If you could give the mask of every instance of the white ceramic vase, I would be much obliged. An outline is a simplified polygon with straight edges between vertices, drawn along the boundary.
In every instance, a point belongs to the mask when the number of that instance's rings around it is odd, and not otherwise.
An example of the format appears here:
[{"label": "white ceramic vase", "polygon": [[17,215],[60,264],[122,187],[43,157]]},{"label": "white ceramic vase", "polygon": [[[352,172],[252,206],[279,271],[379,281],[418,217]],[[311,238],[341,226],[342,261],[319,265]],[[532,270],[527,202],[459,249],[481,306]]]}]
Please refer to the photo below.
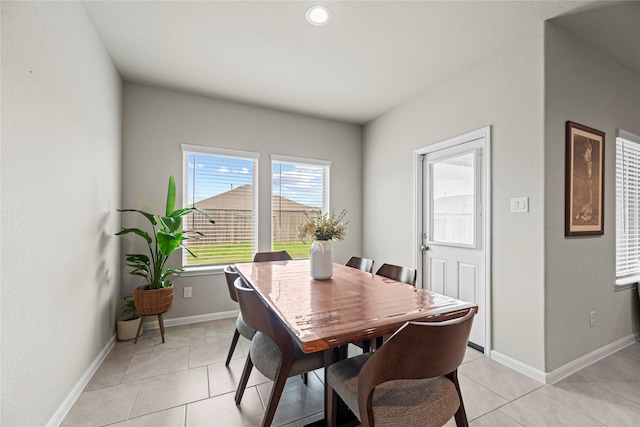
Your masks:
[{"label": "white ceramic vase", "polygon": [[333,265],[332,246],[330,240],[314,240],[312,244],[310,255],[310,269],[311,277],[316,280],[326,280],[331,278],[333,273]]}]

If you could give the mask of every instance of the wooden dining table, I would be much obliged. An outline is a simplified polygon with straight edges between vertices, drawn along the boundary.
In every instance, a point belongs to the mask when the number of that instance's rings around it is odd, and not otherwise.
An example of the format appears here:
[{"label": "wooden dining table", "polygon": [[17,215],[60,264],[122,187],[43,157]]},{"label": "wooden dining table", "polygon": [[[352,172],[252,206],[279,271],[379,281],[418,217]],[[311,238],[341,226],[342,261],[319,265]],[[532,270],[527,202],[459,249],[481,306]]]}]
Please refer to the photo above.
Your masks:
[{"label": "wooden dining table", "polygon": [[[333,276],[327,280],[315,280],[310,277],[310,264],[308,260],[278,261],[234,264],[239,273],[258,294],[289,330],[305,353],[325,351],[325,370],[332,363],[345,357],[348,344],[392,334],[407,321],[442,321],[463,316],[476,304],[462,301],[402,283],[388,278],[335,263],[333,267]],[[331,392],[325,382],[325,417],[335,410],[330,400]]]}]

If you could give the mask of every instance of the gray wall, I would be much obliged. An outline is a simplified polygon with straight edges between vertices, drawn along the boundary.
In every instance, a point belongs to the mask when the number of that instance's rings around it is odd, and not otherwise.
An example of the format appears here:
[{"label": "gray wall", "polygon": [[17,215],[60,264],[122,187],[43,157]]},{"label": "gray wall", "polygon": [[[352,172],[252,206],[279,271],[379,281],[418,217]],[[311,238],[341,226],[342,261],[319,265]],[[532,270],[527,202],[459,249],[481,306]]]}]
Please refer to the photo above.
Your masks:
[{"label": "gray wall", "polygon": [[[606,345],[640,331],[638,319],[638,295],[636,289],[615,292],[615,139],[617,127],[640,135],[640,77],[567,33],[550,22],[546,27],[545,52],[545,196],[546,200],[545,225],[545,279],[546,287],[545,308],[546,368],[548,372]],[[564,238],[565,123],[567,119],[605,132],[605,197],[604,236]],[[596,310],[596,326],[590,329],[589,312]]]},{"label": "gray wall", "polygon": [[[363,244],[365,255],[375,259],[376,263],[388,262],[411,266],[414,262],[413,233],[414,188],[413,175],[413,150],[489,125],[492,130],[492,281],[491,285],[493,350],[540,370],[544,369],[544,274],[543,263],[544,211],[543,136],[543,25],[537,29],[399,106],[367,125],[365,129],[364,170],[364,221]],[[529,196],[530,212],[526,214],[510,214],[510,197]]]},{"label": "gray wall", "polygon": [[[381,262],[413,265],[413,150],[488,125],[492,127],[492,269],[491,288],[492,310],[492,350],[542,372],[549,373],[581,357],[638,333],[640,327],[637,290],[615,291],[615,132],[618,127],[640,135],[640,77],[550,23],[543,26],[395,108],[366,126],[363,171],[365,217],[363,239],[365,255]],[[564,126],[567,119],[606,131],[605,176],[605,235],[601,237],[564,238]],[[531,211],[527,214],[509,214],[509,198],[528,195]],[[589,313],[596,310],[597,326],[589,328]]]},{"label": "gray wall", "polygon": [[1,426],[33,426],[46,424],[115,332],[115,307],[119,292],[120,260],[117,241],[113,234],[119,227],[119,219],[115,212],[120,196],[121,81],[80,3],[38,2],[2,2],[2,63],[1,228],[0,239],[2,266],[1,357]]},{"label": "gray wall", "polygon": [[[414,187],[413,178],[413,150],[489,125],[492,133],[492,278],[491,285],[493,350],[538,369],[544,368],[543,304],[544,298],[543,265],[543,212],[544,194],[542,166],[543,158],[543,112],[542,83],[543,61],[542,26],[507,46],[406,102],[368,125],[365,130],[364,189],[364,206],[365,214],[363,247],[366,255],[375,259],[377,263],[387,262],[409,265],[414,264],[413,231]],[[510,197],[528,196],[530,213],[515,215],[510,213]]]},{"label": "gray wall", "polygon": [[[274,154],[328,160],[332,161],[331,174],[330,205],[337,211],[347,208],[349,224],[345,241],[334,243],[334,254],[336,262],[345,262],[350,256],[361,254],[361,148],[362,128],[358,126],[224,101],[136,84],[124,83],[122,207],[161,212],[166,195],[166,183],[170,174],[175,176],[178,188],[178,200],[182,200],[182,160],[181,143],[249,151],[260,153],[258,186],[259,190],[259,250],[270,251],[271,171],[270,155]],[[176,318],[237,310],[238,306],[229,299],[224,276],[219,272],[200,276],[184,276],[174,280],[176,294],[173,305],[165,318]],[[130,292],[139,282],[127,273],[128,269],[124,268],[122,274],[123,292]],[[123,238],[123,252],[147,250],[133,239]],[[123,218],[123,226],[143,226],[134,216]],[[182,299],[184,285],[193,287],[193,298]],[[180,258],[177,253],[171,261],[179,266]]]}]

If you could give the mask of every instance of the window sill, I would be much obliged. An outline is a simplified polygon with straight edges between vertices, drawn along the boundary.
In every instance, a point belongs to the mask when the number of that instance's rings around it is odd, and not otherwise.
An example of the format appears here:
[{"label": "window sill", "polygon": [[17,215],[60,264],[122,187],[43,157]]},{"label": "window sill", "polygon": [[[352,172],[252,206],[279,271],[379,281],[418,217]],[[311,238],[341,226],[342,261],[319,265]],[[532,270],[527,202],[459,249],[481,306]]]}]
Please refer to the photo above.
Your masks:
[{"label": "window sill", "polygon": [[223,274],[224,269],[227,265],[215,265],[217,266],[195,267],[184,267],[184,272],[179,276],[186,277],[199,276],[212,275],[216,275]]},{"label": "window sill", "polygon": [[640,276],[635,276],[627,277],[616,279],[614,289],[616,292],[625,290],[630,289],[634,289],[638,286],[638,282],[640,282]]}]

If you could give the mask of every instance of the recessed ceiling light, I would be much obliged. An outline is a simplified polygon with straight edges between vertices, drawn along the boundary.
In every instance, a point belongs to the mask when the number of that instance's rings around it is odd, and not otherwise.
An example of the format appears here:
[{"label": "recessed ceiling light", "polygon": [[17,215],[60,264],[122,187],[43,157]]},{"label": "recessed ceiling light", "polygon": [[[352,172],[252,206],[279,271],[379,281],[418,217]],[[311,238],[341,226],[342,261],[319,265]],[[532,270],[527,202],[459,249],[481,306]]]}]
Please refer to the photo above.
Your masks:
[{"label": "recessed ceiling light", "polygon": [[321,26],[327,24],[330,19],[331,15],[330,11],[326,6],[316,5],[309,8],[306,13],[306,18],[309,23],[316,26]]}]

